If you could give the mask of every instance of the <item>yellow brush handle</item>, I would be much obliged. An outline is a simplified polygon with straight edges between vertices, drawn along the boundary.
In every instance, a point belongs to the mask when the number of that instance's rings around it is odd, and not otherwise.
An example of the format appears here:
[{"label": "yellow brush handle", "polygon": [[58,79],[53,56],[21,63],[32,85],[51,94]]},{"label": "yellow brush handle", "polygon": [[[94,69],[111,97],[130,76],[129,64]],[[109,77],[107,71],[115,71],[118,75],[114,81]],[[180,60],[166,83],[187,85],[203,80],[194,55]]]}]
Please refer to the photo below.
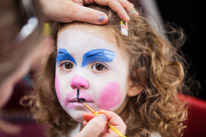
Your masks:
[{"label": "yellow brush handle", "polygon": [[[115,132],[121,137],[127,137],[123,134],[117,129],[109,123],[108,124],[109,128],[110,128]],[[83,102],[82,102],[84,106],[85,106],[96,116],[100,114],[94,110],[89,106],[85,103]]]},{"label": "yellow brush handle", "polygon": [[100,114],[99,113],[95,111],[93,114],[96,116]]},{"label": "yellow brush handle", "polygon": [[[108,127],[110,128],[121,137],[127,137],[123,134],[117,129],[108,122]],[[99,113],[95,111],[92,113],[96,116],[100,114]]]},{"label": "yellow brush handle", "polygon": [[117,129],[109,123],[108,124],[109,128],[110,128],[115,132],[121,137],[127,137],[123,134]]}]

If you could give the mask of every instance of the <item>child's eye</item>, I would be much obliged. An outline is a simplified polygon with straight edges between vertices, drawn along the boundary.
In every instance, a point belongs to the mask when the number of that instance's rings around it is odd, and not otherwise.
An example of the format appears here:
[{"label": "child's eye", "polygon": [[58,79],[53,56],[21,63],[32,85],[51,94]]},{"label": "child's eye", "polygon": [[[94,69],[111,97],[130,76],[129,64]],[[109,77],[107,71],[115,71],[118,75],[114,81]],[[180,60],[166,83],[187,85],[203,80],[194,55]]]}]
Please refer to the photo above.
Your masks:
[{"label": "child's eye", "polygon": [[65,69],[72,69],[73,68],[73,64],[70,62],[65,62],[61,63],[61,66]]},{"label": "child's eye", "polygon": [[92,69],[97,71],[101,71],[106,69],[108,68],[103,65],[104,64],[97,63],[93,65],[92,64]]}]

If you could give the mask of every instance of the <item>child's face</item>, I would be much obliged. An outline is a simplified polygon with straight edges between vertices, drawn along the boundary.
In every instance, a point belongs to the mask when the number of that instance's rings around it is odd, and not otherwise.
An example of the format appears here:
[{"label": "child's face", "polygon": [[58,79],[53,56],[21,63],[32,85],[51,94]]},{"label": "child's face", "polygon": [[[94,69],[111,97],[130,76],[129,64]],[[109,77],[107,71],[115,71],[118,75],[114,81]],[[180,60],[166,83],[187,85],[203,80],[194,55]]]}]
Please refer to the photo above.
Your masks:
[{"label": "child's face", "polygon": [[87,104],[95,110],[97,111],[100,109],[111,110],[120,113],[124,107],[127,101],[128,83],[129,83],[128,78],[129,68],[128,70],[129,62],[128,55],[120,49],[117,45],[114,35],[110,33],[104,28],[97,26],[88,25],[84,24],[85,25],[70,25],[63,28],[59,33],[57,43],[57,59],[56,66],[55,85],[56,91],[59,101],[61,105],[68,114],[74,119],[79,122],[83,122],[82,114],[89,111],[82,104],[78,102],[76,98],[77,94],[77,89],[79,89],[79,97],[85,99]]}]

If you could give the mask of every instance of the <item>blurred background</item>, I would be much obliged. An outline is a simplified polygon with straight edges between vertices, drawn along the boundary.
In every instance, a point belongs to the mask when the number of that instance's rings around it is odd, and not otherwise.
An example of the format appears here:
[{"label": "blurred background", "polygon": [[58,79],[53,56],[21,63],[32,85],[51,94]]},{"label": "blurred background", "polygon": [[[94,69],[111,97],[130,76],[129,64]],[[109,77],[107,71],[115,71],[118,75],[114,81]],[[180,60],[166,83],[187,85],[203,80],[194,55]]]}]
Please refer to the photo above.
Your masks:
[{"label": "blurred background", "polygon": [[205,48],[206,44],[205,41],[206,23],[205,6],[201,0],[156,0],[157,6],[160,12],[162,18],[164,22],[171,22],[175,23],[183,28],[185,32],[187,39],[185,43],[181,48],[186,58],[190,65],[189,72],[190,73],[194,76],[194,79],[199,81],[201,86],[200,89],[192,89],[194,93],[195,96],[201,99],[206,100],[206,64],[205,66],[206,60],[206,55]]},{"label": "blurred background", "polygon": [[[186,36],[186,40],[184,44],[181,49],[189,65],[188,75],[194,80],[193,86],[191,88],[191,92],[193,92],[189,94],[203,100],[206,100],[206,78],[205,80],[206,74],[206,67],[205,62],[206,58],[205,47],[205,37],[204,33],[206,32],[206,26],[205,28],[206,21],[205,9],[203,1],[199,0],[193,1],[195,0],[129,0],[137,5],[139,1],[145,12],[145,14],[151,21],[155,28],[164,28],[164,25],[168,23],[173,23],[180,27],[184,30]],[[197,82],[199,82],[199,88]]]}]

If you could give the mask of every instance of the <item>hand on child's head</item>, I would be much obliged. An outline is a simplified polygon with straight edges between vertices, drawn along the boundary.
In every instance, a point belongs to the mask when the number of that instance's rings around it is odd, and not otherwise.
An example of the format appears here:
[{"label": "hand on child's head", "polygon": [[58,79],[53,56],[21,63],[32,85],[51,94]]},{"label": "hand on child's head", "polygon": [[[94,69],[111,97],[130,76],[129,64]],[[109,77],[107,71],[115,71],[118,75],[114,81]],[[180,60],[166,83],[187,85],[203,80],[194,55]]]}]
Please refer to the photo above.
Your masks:
[{"label": "hand on child's head", "polygon": [[[39,5],[40,13],[43,18],[46,22],[54,21],[65,22],[80,21],[87,22],[95,24],[103,24],[107,23],[108,19],[107,15],[105,13],[83,6],[83,4],[85,5],[95,3],[99,5],[106,6],[110,7],[113,11],[117,13],[120,18],[124,21],[129,21],[130,19],[127,13],[132,13],[136,15],[138,15],[137,11],[135,9],[133,4],[126,0],[76,0],[54,0],[48,4],[47,0],[38,0],[37,2]],[[64,11],[66,12],[61,12]]]}]

